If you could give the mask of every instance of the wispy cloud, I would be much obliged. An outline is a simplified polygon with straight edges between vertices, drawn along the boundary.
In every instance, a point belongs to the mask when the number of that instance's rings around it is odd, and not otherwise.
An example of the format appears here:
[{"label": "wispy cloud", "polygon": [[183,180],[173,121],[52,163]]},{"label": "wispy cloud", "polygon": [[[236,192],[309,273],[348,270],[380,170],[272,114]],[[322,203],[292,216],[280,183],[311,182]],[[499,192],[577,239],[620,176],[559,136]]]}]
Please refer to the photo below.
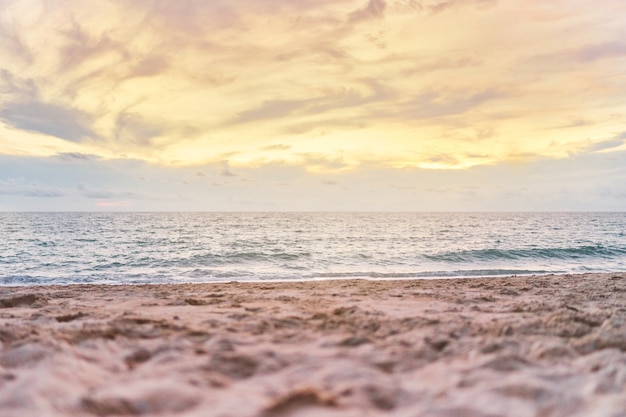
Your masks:
[{"label": "wispy cloud", "polygon": [[295,100],[271,100],[265,101],[259,106],[241,113],[234,121],[235,123],[284,118],[291,115],[297,115],[306,116],[323,114],[329,112],[336,112],[342,109],[358,107],[365,109],[368,104],[390,99],[395,93],[390,88],[375,80],[370,79],[358,80],[349,87],[329,87],[318,91],[319,96]]},{"label": "wispy cloud", "polygon": [[26,79],[20,77],[6,69],[0,69],[0,92],[12,98],[19,100],[33,100],[39,96],[38,89],[33,79]]},{"label": "wispy cloud", "polygon": [[60,153],[54,156],[55,157],[63,161],[74,162],[88,162],[95,161],[100,159],[98,156],[94,155],[85,154],[77,152],[63,152],[65,153]]},{"label": "wispy cloud", "polygon": [[571,65],[580,64],[592,63],[603,60],[616,59],[626,57],[626,43],[619,41],[610,41],[583,45],[576,48],[561,49],[547,53],[535,55],[530,59],[529,63],[533,68],[538,65],[556,67],[562,67],[569,66],[571,70],[579,68]]},{"label": "wispy cloud", "polygon": [[27,102],[18,102],[5,105],[0,111],[0,119],[9,125],[19,129],[41,133],[74,142],[80,142],[86,139],[94,139],[99,136],[90,128],[91,116],[79,110],[68,108],[62,105],[31,100]]},{"label": "wispy cloud", "polygon": [[393,7],[403,11],[410,11],[414,12],[435,14],[449,11],[461,6],[471,6],[480,10],[486,10],[498,4],[499,0],[397,0],[393,2]]},{"label": "wispy cloud", "polygon": [[225,177],[236,177],[237,175],[228,168],[225,168],[221,171],[220,176]]},{"label": "wispy cloud", "polygon": [[[556,158],[576,153],[586,138],[612,137],[612,132],[623,131],[623,120],[610,115],[625,114],[626,75],[620,70],[626,59],[626,32],[622,17],[626,8],[621,0],[607,0],[602,7],[584,2],[563,3],[484,0],[298,0],[185,1],[119,0],[96,4],[26,0],[3,0],[0,16],[0,148],[31,155],[48,155],[61,152],[145,160],[165,166],[216,163],[227,158],[236,172],[244,165],[285,163],[333,171],[367,164],[376,154],[388,167],[447,165],[451,168],[504,161],[514,154]],[[604,152],[620,149],[610,146]]]},{"label": "wispy cloud", "polygon": [[[77,71],[82,69],[81,67],[100,58],[110,59],[113,63],[120,63],[126,58],[128,58],[128,52],[124,50],[123,44],[112,39],[105,33],[98,35],[91,34],[78,22],[72,19],[68,28],[60,30],[60,34],[64,39],[61,47],[58,52],[58,72]],[[113,55],[111,58],[106,55]]]},{"label": "wispy cloud", "polygon": [[263,150],[268,151],[283,151],[288,150],[292,147],[291,146],[283,144],[275,144],[277,145],[271,145],[265,146],[261,149]]},{"label": "wispy cloud", "polygon": [[444,91],[428,90],[421,93],[410,101],[405,104],[408,115],[414,118],[421,119],[429,119],[463,114],[478,107],[484,103],[494,100],[506,97],[507,93],[497,89],[488,89],[481,91]]},{"label": "wispy cloud", "polygon": [[596,61],[597,60],[609,58],[616,58],[626,56],[626,43],[622,42],[607,42],[598,44],[586,45],[576,50],[567,53],[573,58],[579,61],[584,62]]},{"label": "wispy cloud", "polygon": [[130,143],[145,146],[151,145],[153,139],[162,135],[166,131],[163,127],[156,124],[146,121],[144,117],[137,113],[127,112],[121,112],[117,115],[115,124],[114,137],[117,142],[129,144]]},{"label": "wispy cloud", "polygon": [[121,189],[101,188],[93,188],[89,187],[84,184],[80,184],[77,186],[77,190],[81,196],[90,199],[104,200],[119,199],[128,199],[132,200],[137,199],[145,199],[146,197],[140,193],[135,192]]},{"label": "wispy cloud", "polygon": [[381,19],[384,17],[384,13],[387,6],[385,0],[369,0],[366,6],[351,13],[349,17],[351,22],[358,22],[371,19]]},{"label": "wispy cloud", "polygon": [[18,23],[14,19],[11,23],[0,20],[0,47],[3,47],[10,52],[11,56],[16,59],[25,64],[32,64],[33,60],[33,55],[30,47],[25,43],[23,33],[22,35],[23,28],[20,28]]},{"label": "wispy cloud", "polygon": [[51,198],[62,197],[66,194],[62,190],[55,186],[46,186],[36,182],[27,182],[22,179],[12,179],[4,180],[0,179],[0,195],[12,195],[28,197],[45,198]]},{"label": "wispy cloud", "polygon": [[618,135],[613,138],[599,141],[594,141],[593,143],[586,147],[585,151],[590,152],[599,152],[622,147],[626,142],[626,132]]}]

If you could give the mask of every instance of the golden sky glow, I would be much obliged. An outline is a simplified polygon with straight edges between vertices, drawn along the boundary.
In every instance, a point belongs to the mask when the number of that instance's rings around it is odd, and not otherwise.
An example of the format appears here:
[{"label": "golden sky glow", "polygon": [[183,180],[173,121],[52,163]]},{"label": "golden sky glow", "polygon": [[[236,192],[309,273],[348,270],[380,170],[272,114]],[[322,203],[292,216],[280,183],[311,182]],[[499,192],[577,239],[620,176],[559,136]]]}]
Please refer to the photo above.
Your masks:
[{"label": "golden sky glow", "polygon": [[456,0],[441,1],[345,0],[321,1],[99,1],[2,1],[0,54],[2,65],[0,109],[0,144],[4,153],[43,155],[76,151],[108,157],[123,156],[165,164],[196,164],[225,160],[235,165],[262,164],[278,161],[305,165],[310,158],[340,161],[347,168],[374,161],[383,165],[452,168],[493,163],[522,155],[560,157],[611,139],[626,129],[626,93],[626,4],[621,1],[604,1],[601,7],[587,1]]},{"label": "golden sky glow", "polygon": [[117,0],[90,2],[71,0],[0,0],[0,155],[19,157],[49,157],[66,154],[86,155],[103,160],[128,159],[165,167],[199,167],[212,164],[233,168],[250,169],[285,165],[321,175],[371,169],[456,169],[572,157],[592,153],[618,153],[626,149],[626,2],[619,0],[596,2],[577,0],[259,0]]}]

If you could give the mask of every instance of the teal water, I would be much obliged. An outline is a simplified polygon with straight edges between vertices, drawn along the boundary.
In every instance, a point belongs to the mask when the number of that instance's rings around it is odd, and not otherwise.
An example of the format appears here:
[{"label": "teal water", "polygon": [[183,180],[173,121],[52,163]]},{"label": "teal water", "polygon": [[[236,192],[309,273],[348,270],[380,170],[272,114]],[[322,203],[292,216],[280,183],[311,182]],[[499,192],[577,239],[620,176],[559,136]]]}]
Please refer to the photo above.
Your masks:
[{"label": "teal water", "polygon": [[463,277],[534,274],[626,271],[626,213],[0,213],[0,284],[148,283],[204,282],[242,280],[291,280],[359,277],[370,278],[410,278]]}]

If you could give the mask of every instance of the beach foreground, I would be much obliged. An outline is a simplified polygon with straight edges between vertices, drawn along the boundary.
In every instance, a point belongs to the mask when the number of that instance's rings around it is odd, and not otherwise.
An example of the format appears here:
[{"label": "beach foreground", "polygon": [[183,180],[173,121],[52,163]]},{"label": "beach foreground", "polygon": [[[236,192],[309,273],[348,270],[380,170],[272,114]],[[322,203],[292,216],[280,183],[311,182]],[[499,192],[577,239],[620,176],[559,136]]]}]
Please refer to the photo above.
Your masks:
[{"label": "beach foreground", "polygon": [[132,415],[272,417],[293,416],[526,416],[626,416],[626,273],[581,275],[438,280],[279,282],[120,286],[0,287],[0,416],[119,416]]}]

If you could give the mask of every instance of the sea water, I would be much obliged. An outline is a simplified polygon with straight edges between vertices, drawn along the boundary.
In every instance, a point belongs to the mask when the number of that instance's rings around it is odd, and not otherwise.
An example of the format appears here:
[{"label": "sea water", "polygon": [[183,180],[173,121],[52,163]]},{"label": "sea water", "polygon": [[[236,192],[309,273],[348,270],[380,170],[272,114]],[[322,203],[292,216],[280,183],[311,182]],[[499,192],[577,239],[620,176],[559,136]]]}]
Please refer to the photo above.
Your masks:
[{"label": "sea water", "polygon": [[167,283],[245,280],[300,280],[342,278],[373,278],[378,279],[494,276],[536,274],[626,271],[626,213],[0,213],[0,285],[98,283]]}]

